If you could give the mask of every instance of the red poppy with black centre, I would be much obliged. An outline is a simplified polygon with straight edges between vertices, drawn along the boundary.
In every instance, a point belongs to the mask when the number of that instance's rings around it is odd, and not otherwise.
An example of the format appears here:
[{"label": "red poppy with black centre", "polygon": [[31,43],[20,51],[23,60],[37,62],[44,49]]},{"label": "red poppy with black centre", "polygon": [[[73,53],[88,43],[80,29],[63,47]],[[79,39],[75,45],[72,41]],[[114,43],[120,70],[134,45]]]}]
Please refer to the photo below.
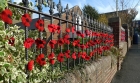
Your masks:
[{"label": "red poppy with black centre", "polygon": [[12,36],[9,40],[8,44],[11,44],[9,45],[14,46],[15,38],[13,37]]},{"label": "red poppy with black centre", "polygon": [[44,31],[44,20],[40,19],[35,23],[36,28],[40,31],[42,31],[40,32]]},{"label": "red poppy with black centre", "polygon": [[64,54],[63,53],[59,53],[57,57],[57,59],[59,62],[63,62],[64,60]]},{"label": "red poppy with black centre", "polygon": [[25,13],[27,14],[22,15],[22,18],[21,19],[24,26],[29,27],[30,25],[30,23],[32,20],[29,14]]},{"label": "red poppy with black centre", "polygon": [[9,9],[4,9],[6,10],[2,11],[0,16],[2,17],[0,17],[5,23],[9,24],[12,24],[12,18],[11,20],[12,15],[12,11]]},{"label": "red poppy with black centre", "polygon": [[56,40],[50,40],[49,45],[51,48],[54,48],[56,43],[57,43]]},{"label": "red poppy with black centre", "polygon": [[46,63],[44,56],[44,54],[39,54],[36,59],[36,61],[40,66],[44,66]]},{"label": "red poppy with black centre", "polygon": [[24,42],[24,47],[28,49],[31,47],[34,42],[35,41],[31,38],[27,38]]},{"label": "red poppy with black centre", "polygon": [[30,60],[27,65],[27,69],[30,71],[34,70],[33,69],[34,64],[34,60]]},{"label": "red poppy with black centre", "polygon": [[44,47],[46,43],[43,39],[37,38],[35,41],[36,44],[38,49],[43,48],[44,48]]},{"label": "red poppy with black centre", "polygon": [[72,55],[72,59],[76,60],[77,56],[76,58],[76,53],[75,51]]},{"label": "red poppy with black centre", "polygon": [[53,52],[48,55],[48,59],[54,59],[55,58],[55,54]]},{"label": "red poppy with black centre", "polygon": [[68,50],[64,53],[66,57],[66,58],[70,58],[71,57],[70,54],[70,50]]},{"label": "red poppy with black centre", "polygon": [[65,44],[64,43],[64,40],[62,38],[58,40],[58,44],[61,45]]}]

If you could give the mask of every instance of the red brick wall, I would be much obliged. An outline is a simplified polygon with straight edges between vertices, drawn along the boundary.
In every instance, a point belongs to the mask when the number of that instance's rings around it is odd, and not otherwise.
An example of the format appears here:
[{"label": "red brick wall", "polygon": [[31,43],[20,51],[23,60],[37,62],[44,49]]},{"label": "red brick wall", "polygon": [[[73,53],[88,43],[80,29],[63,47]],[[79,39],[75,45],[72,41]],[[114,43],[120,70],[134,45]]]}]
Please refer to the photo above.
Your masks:
[{"label": "red brick wall", "polygon": [[108,22],[109,23],[107,24],[113,28],[114,40],[114,46],[118,47],[119,48],[120,41],[121,39],[120,40],[121,36],[120,38],[121,26],[121,19],[118,17],[114,17],[116,18],[110,18]]}]

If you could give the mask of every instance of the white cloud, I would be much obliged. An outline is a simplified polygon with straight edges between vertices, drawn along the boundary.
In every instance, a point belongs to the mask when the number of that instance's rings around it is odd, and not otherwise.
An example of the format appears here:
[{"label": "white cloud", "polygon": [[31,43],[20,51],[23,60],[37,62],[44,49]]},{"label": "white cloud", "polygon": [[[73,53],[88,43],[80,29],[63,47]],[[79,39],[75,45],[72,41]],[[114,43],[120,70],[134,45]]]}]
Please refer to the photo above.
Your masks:
[{"label": "white cloud", "polygon": [[34,13],[33,12],[32,18],[34,19],[39,17],[39,15]]},{"label": "white cloud", "polygon": [[[13,2],[17,2],[18,3],[22,2],[22,0],[13,0]],[[29,0],[29,2],[33,2],[33,0]]]},{"label": "white cloud", "polygon": [[22,0],[13,0],[13,2],[17,2],[18,3],[22,2]]},{"label": "white cloud", "polygon": [[99,13],[103,13],[115,11],[111,8],[111,6],[104,7],[98,6],[97,9]]}]

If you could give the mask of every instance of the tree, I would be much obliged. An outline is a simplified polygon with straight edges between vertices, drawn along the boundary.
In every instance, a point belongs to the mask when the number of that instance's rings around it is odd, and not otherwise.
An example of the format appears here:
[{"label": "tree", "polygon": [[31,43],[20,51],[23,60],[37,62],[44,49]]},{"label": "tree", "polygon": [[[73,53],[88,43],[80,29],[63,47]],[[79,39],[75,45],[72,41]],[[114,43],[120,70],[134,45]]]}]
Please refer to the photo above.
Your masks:
[{"label": "tree", "polygon": [[83,8],[83,13],[87,15],[88,16],[90,16],[90,18],[97,19],[99,18],[99,15],[97,10],[93,7],[89,5],[85,5]]},{"label": "tree", "polygon": [[105,14],[102,14],[101,16],[100,14],[98,20],[103,23],[106,24],[108,24],[108,19]]},{"label": "tree", "polygon": [[[138,5],[140,1],[140,0],[139,0],[134,4],[133,5],[134,1],[135,0],[115,0],[116,2],[115,1],[116,5],[116,11],[118,9],[120,11],[128,11],[126,12],[119,12],[119,16],[121,19],[123,24],[126,23],[124,24],[129,23],[136,17],[136,16],[138,13],[136,9],[136,8]],[[118,4],[118,2],[119,2],[119,3]],[[120,5],[120,6],[119,7],[119,5]]]}]

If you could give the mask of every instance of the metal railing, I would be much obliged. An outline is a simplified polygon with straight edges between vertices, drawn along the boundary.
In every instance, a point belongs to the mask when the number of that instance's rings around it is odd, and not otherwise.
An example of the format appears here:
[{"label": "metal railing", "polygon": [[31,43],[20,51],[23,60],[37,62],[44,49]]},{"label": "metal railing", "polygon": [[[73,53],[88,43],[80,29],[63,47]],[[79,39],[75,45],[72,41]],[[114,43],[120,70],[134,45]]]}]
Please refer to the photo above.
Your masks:
[{"label": "metal railing", "polygon": [[[68,4],[66,6],[63,11],[62,3],[61,5],[61,0],[59,0],[59,2],[56,6],[55,3],[54,4],[53,0],[48,0],[47,2],[50,9],[49,12],[50,14],[43,13],[42,10],[42,1],[44,0],[37,0],[38,6],[37,5],[38,11],[33,9],[28,8],[28,4],[29,4],[28,0],[22,0],[24,6],[17,5],[9,2],[8,5],[17,8],[19,8],[25,11],[25,13],[32,12],[30,13],[35,13],[39,15],[38,19],[43,19],[44,17],[51,18],[49,19],[50,24],[54,24],[54,21],[52,20],[58,20],[58,26],[66,25],[65,29],[70,28],[71,32],[68,32],[70,33],[64,32],[63,33],[69,35],[71,34],[72,38],[69,38],[70,42],[70,44],[65,44],[65,47],[61,45],[58,47],[54,49],[55,48],[46,48],[51,50],[51,54],[52,53],[57,49],[60,49],[60,53],[64,53],[63,49],[70,50],[70,56],[73,57],[73,58],[66,58],[66,61],[63,61],[67,64],[62,64],[64,62],[57,62],[55,63],[58,64],[60,63],[60,70],[63,71],[62,68],[63,66],[67,66],[66,69],[68,70],[71,68],[73,68],[79,64],[83,63],[87,61],[92,61],[96,60],[97,61],[99,57],[103,56],[105,50],[109,50],[111,44],[112,46],[113,44],[113,29],[110,27],[98,21],[91,17],[86,15],[87,14],[78,15],[78,12],[75,12],[74,9],[69,9]],[[50,32],[50,35],[48,39],[46,41],[48,46],[49,41],[53,40],[55,34]],[[25,31],[25,39],[28,38],[28,27],[24,27]],[[29,60],[28,51],[25,47],[25,57],[27,61]],[[75,46],[71,44],[76,40],[80,40],[79,44]],[[58,16],[54,15],[54,8],[57,7],[58,12]],[[60,35],[58,39],[60,38],[61,39],[62,37],[63,39],[62,28],[60,28]],[[42,32],[39,32],[39,38],[43,39],[42,34]],[[76,30],[72,34],[72,30],[75,26]],[[40,52],[41,55],[43,52],[41,47]],[[74,59],[74,54],[75,53],[76,53],[75,57],[77,57],[79,58]],[[52,72],[54,68],[54,65],[50,65],[52,66],[52,70],[51,68]],[[81,55],[82,56],[78,57],[78,53],[81,53]],[[65,20],[61,18],[65,16]],[[78,31],[79,31],[80,35],[79,37],[78,35]],[[48,52],[46,56],[46,57],[49,55]],[[73,26],[69,27],[69,24]],[[78,22],[81,21],[81,23]],[[7,23],[6,26],[7,28]],[[78,29],[82,28],[79,30]],[[82,46],[83,44],[83,48]],[[47,49],[46,51],[47,53]],[[55,57],[57,57],[56,55]],[[87,55],[84,55],[85,54]],[[62,57],[63,59],[63,56]]]}]

